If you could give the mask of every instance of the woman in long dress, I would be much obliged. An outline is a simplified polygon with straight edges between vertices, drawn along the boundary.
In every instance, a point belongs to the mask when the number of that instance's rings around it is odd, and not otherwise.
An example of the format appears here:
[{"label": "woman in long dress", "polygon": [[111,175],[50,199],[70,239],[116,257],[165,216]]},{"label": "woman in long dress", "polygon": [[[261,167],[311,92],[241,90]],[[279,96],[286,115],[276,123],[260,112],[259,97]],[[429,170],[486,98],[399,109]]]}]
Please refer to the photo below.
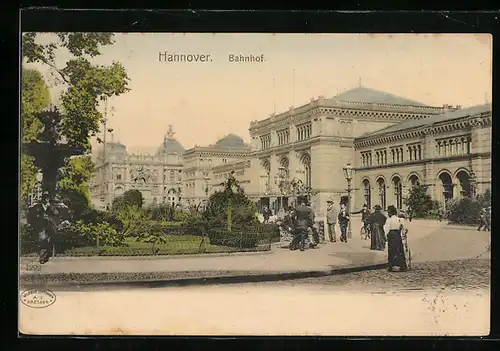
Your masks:
[{"label": "woman in long dress", "polygon": [[388,215],[389,217],[386,222],[385,231],[387,232],[388,248],[388,269],[391,273],[395,267],[399,267],[399,271],[407,271],[408,269],[407,259],[405,253],[405,247],[403,243],[402,232],[405,236],[407,234],[403,233],[405,229],[400,218],[398,217],[396,208],[392,205],[388,207]]},{"label": "woman in long dress", "polygon": [[366,222],[370,225],[371,231],[371,245],[370,250],[377,250],[381,251],[385,250],[386,241],[385,234],[383,229],[387,219],[381,211],[381,207],[377,204],[374,208],[374,212],[366,218]]}]

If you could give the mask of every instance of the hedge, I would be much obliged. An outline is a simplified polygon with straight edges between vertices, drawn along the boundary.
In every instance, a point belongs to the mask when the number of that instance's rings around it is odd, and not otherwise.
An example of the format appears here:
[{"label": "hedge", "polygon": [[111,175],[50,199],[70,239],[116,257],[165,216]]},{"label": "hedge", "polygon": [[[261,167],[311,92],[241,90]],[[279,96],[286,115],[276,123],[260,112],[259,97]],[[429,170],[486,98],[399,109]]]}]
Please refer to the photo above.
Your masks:
[{"label": "hedge", "polygon": [[453,199],[447,202],[447,218],[450,223],[463,224],[478,224],[480,218],[481,206],[480,202],[475,199],[467,198],[463,198]]}]

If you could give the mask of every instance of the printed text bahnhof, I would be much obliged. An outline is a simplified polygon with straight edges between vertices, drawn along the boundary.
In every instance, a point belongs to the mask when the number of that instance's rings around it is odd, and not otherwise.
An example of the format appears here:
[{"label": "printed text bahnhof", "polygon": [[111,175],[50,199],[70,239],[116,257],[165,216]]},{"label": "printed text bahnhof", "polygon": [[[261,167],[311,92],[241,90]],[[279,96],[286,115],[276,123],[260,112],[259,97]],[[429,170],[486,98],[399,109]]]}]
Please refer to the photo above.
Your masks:
[{"label": "printed text bahnhof", "polygon": [[[159,62],[174,63],[203,63],[212,62],[213,60],[210,54],[195,54],[197,53],[190,54],[172,53],[165,51],[163,52],[159,52],[158,58]],[[265,61],[264,54],[255,55],[228,54],[227,59],[227,63],[260,63]]]}]

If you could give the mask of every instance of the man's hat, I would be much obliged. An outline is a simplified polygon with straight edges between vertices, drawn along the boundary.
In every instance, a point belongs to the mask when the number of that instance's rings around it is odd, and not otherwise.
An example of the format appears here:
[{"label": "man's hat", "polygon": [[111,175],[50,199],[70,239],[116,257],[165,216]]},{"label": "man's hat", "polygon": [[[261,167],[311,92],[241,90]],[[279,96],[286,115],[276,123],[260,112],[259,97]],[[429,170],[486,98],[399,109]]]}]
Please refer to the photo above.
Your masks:
[{"label": "man's hat", "polygon": [[364,208],[368,208],[368,205],[366,204],[363,205]]},{"label": "man's hat", "polygon": [[373,209],[376,210],[381,210],[382,209],[380,205],[375,205]]},{"label": "man's hat", "polygon": [[333,200],[329,199],[328,198],[327,203],[333,203]]},{"label": "man's hat", "polygon": [[42,194],[42,198],[46,198],[49,197],[49,192],[48,191],[44,191]]}]

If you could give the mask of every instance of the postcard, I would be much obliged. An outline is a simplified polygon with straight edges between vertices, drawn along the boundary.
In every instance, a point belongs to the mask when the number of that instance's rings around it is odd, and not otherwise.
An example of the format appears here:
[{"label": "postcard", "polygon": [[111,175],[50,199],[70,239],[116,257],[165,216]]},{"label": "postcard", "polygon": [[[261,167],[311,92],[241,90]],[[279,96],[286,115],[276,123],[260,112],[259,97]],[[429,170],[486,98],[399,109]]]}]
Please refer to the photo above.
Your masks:
[{"label": "postcard", "polygon": [[395,34],[171,33],[23,32],[22,36],[21,103],[19,275],[19,332],[25,335],[270,335],[323,336],[487,336],[490,332],[492,93],[492,36],[488,34]]}]

